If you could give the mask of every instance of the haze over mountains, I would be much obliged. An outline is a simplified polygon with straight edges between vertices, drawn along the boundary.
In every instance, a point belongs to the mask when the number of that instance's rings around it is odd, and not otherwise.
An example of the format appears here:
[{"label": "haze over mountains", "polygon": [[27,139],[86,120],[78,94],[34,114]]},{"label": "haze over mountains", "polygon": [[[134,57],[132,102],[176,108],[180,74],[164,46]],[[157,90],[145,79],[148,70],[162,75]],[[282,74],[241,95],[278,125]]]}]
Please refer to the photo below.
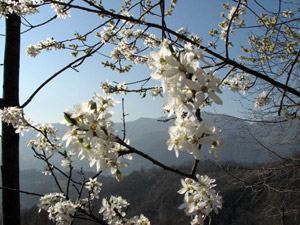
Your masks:
[{"label": "haze over mountains", "polygon": [[[297,204],[299,185],[298,173],[294,164],[299,162],[299,153],[292,167],[288,164],[289,160],[280,160],[280,157],[288,156],[299,150],[299,121],[295,120],[285,123],[270,124],[266,123],[249,123],[237,118],[221,115],[202,113],[202,117],[222,130],[222,134],[227,141],[220,153],[220,161],[235,161],[239,162],[221,162],[223,170],[206,160],[200,163],[198,167],[199,174],[206,174],[217,179],[217,187],[224,199],[224,208],[214,220],[216,224],[243,224],[247,220],[263,225],[267,224],[278,224],[281,216],[273,217],[274,213],[270,214],[272,217],[269,223],[266,222],[264,210],[278,205],[274,212],[287,200],[289,208],[299,208]],[[131,213],[135,215],[143,212],[155,224],[166,224],[171,220],[171,224],[188,224],[189,217],[184,216],[183,211],[177,209],[182,202],[182,197],[177,192],[180,186],[180,176],[161,169],[149,168],[155,166],[140,157],[134,156],[133,160],[129,162],[129,167],[121,170],[124,174],[128,174],[120,184],[113,176],[102,176],[98,178],[103,185],[99,201],[104,197],[117,194],[126,198],[133,205]],[[182,164],[193,161],[193,157],[187,153],[181,151],[177,160],[174,151],[168,151],[166,142],[169,137],[168,132],[169,126],[173,126],[173,121],[159,122],[158,119],[141,118],[126,124],[126,137],[130,139],[133,147],[168,165],[173,165],[185,170],[190,171],[191,165],[182,166]],[[21,140],[21,172],[20,176],[21,190],[42,194],[52,192],[58,192],[55,182],[51,176],[45,176],[40,172],[45,165],[33,157],[33,153],[26,143],[36,135],[33,131],[24,134]],[[29,210],[24,218],[34,218],[40,222],[35,223],[31,221],[27,224],[47,224],[47,214],[41,220],[41,214],[37,213],[37,208],[30,208],[38,203],[40,197],[21,194],[22,209]],[[91,169],[85,159],[74,164],[76,170],[72,173],[78,180],[82,179],[78,171],[82,167],[90,172],[85,173],[86,177],[93,176],[96,172],[95,166]],[[280,188],[283,183],[288,189],[283,190],[296,190],[297,195],[290,192],[280,192],[270,195],[271,191],[265,191],[260,185],[265,182],[269,182],[268,185]],[[250,187],[246,190],[244,185],[236,182],[235,186],[231,183],[232,178],[227,174],[232,174],[253,185],[257,190]],[[119,131],[118,135],[122,138],[122,123],[115,123],[115,129]],[[67,183],[65,177],[58,175],[59,181],[62,187],[66,187]],[[208,148],[203,148],[203,159],[214,158],[208,154]],[[58,135],[62,136],[65,126],[60,124],[54,124],[60,130]],[[267,162],[280,161],[263,165],[244,165],[254,163]],[[60,159],[54,159],[53,163],[60,165]],[[299,221],[298,216],[289,216],[295,221]],[[263,199],[259,201],[252,196],[258,196]],[[296,174],[292,180],[290,174]],[[265,172],[268,179],[262,176]],[[271,172],[267,173],[268,166]]]},{"label": "haze over mountains", "polygon": [[[273,124],[259,123],[249,123],[237,118],[225,115],[212,114],[208,113],[202,113],[203,119],[207,119],[210,124],[214,125],[222,130],[222,135],[227,140],[223,148],[220,152],[220,160],[225,161],[232,160],[232,161],[252,163],[255,162],[259,163],[280,160],[270,151],[273,151],[284,157],[298,150],[299,136],[297,127],[300,123],[297,121]],[[168,165],[179,165],[193,160],[193,156],[185,152],[180,152],[179,158],[176,158],[174,151],[168,151],[166,143],[169,137],[168,131],[169,127],[173,125],[173,121],[163,122],[158,121],[158,119],[140,118],[138,120],[126,123],[126,137],[130,139],[130,144],[137,149]],[[27,146],[27,142],[35,136],[35,132],[32,131],[24,134],[21,140],[21,151],[20,156],[21,166],[21,170],[35,169],[42,170],[44,166],[44,163],[34,158],[31,149]],[[128,173],[142,168],[146,169],[154,166],[154,165],[138,156],[132,156],[135,158],[130,162],[130,166],[122,171]],[[81,166],[86,170],[95,171],[95,168],[90,168],[87,161],[83,160],[76,164],[78,170]],[[118,132],[119,137],[123,136],[123,127],[122,123],[116,123],[115,128]],[[203,159],[208,158],[213,158],[208,152],[208,146],[203,146]],[[59,130],[59,135],[62,136],[66,126],[59,124],[54,124]],[[60,159],[55,159],[55,164],[60,165]]]}]

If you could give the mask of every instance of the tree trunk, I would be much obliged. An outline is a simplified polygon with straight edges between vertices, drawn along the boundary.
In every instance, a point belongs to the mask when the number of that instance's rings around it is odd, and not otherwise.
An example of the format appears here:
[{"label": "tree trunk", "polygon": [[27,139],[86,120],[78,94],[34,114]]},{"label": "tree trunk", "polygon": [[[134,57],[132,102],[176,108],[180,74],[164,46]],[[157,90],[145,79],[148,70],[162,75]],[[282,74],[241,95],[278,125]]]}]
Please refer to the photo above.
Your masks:
[{"label": "tree trunk", "polygon": [[[10,125],[2,123],[2,163],[1,167],[2,183],[3,190],[2,191],[2,225],[20,225],[20,195],[18,191],[19,189],[19,134],[15,134],[15,129]],[[20,53],[20,17],[14,14],[11,14],[6,19],[6,29],[5,50],[4,63],[3,86],[3,107],[14,106],[19,106],[19,75]],[[8,190],[13,189],[15,190]]]}]

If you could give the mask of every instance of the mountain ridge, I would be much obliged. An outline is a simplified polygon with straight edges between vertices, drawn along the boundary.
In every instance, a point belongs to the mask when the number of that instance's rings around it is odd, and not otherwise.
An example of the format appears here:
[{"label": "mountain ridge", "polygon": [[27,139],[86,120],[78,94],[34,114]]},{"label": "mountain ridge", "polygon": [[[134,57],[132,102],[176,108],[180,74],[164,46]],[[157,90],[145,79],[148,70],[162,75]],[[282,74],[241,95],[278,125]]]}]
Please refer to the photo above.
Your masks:
[{"label": "mountain ridge", "polygon": [[[230,160],[240,162],[258,163],[272,161],[268,151],[260,145],[262,144],[266,147],[273,147],[274,151],[285,156],[289,155],[298,150],[297,145],[299,141],[295,132],[300,122],[295,122],[290,125],[286,124],[272,124],[252,123],[246,122],[241,119],[227,115],[222,114],[202,113],[201,116],[209,121],[209,125],[213,125],[222,130],[221,135],[225,136],[226,141],[223,148],[220,152],[220,161],[225,161]],[[170,119],[166,117],[154,118],[141,117],[134,121],[126,122],[126,138],[130,138],[130,144],[137,149],[166,164],[175,166],[184,163],[193,161],[193,156],[185,152],[180,151],[179,158],[176,158],[174,151],[168,151],[166,143],[169,137],[168,131],[169,127],[173,125],[173,120],[169,120],[165,122],[159,122],[159,120]],[[33,158],[33,154],[26,143],[35,136],[34,132],[30,131],[21,138],[21,169],[38,169],[42,170],[43,166],[43,162],[39,162]],[[138,170],[142,168],[150,168],[155,166],[140,157],[134,156],[136,161],[129,161],[130,166],[123,171],[129,173],[134,170]],[[123,137],[123,123],[115,123],[114,128],[118,130],[117,135]],[[215,159],[208,153],[208,147],[203,147],[203,159]],[[80,161],[79,166],[91,171],[95,171],[95,168],[90,168],[88,162]],[[66,125],[58,124],[53,125],[59,129],[58,135],[62,137]],[[56,159],[55,163],[60,165],[60,161]],[[262,143],[258,143],[257,140],[262,141]],[[280,142],[277,144],[273,143]]]}]

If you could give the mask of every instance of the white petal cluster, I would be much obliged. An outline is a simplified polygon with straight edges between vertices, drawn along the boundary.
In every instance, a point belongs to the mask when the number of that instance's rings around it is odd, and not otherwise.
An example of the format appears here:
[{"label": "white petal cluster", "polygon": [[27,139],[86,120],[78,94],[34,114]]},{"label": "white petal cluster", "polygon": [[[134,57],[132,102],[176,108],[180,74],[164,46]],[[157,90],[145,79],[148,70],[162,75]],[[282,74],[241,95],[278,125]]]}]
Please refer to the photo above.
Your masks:
[{"label": "white petal cluster", "polygon": [[49,124],[41,124],[36,127],[39,132],[37,134],[35,138],[30,140],[28,143],[28,145],[40,150],[48,152],[51,154],[52,154],[56,153],[58,148],[62,148],[63,146],[61,142],[60,144],[60,139],[57,135],[57,131],[58,131],[53,125]]},{"label": "white petal cluster", "polygon": [[[64,5],[56,3],[52,3],[51,5],[51,9],[52,7],[56,13],[57,17],[60,18],[65,19],[66,17],[70,17],[70,10],[66,9]],[[58,2],[64,3],[67,1],[63,0],[55,0]]]},{"label": "white petal cluster", "polygon": [[20,16],[26,16],[26,15],[38,13],[39,8],[35,5],[45,2],[42,0],[21,0],[17,1],[13,0],[1,0],[0,3],[0,13],[2,16],[6,16],[9,14],[15,13]]},{"label": "white petal cluster", "polygon": [[[219,26],[221,30],[220,35],[221,39],[226,40],[226,38],[228,31],[232,34],[234,34],[234,30],[232,25],[229,30],[229,26],[230,20],[238,26],[240,26],[242,23],[243,25],[243,20],[241,18],[242,15],[246,14],[246,9],[244,5],[240,5],[238,9],[234,6],[228,11],[227,18],[225,18],[220,24],[219,22]],[[240,25],[236,24],[239,23],[240,21]]]},{"label": "white petal cluster", "polygon": [[95,198],[99,198],[98,194],[100,193],[102,184],[97,181],[97,178],[91,179],[93,178],[89,178],[89,180],[86,184],[86,188],[88,189],[90,198],[92,201]]},{"label": "white petal cluster", "polygon": [[[45,2],[44,0],[17,0],[19,1],[13,0],[1,0],[0,3],[0,15],[5,16],[9,14],[15,13],[19,16],[24,16],[32,14],[35,14],[39,12],[39,5]],[[52,3],[51,6],[54,10],[59,18],[65,18],[70,15],[70,10],[66,10],[64,5],[56,3]],[[65,3],[65,0],[57,0],[57,2]]]},{"label": "white petal cluster", "polygon": [[57,224],[64,225],[70,224],[73,220],[72,216],[74,216],[78,208],[82,208],[80,204],[73,203],[71,200],[65,200],[65,196],[61,193],[50,193],[40,198],[40,204],[38,205],[39,209],[39,213],[42,209],[46,211],[47,211],[49,215],[48,214],[49,219],[50,219],[57,223]]},{"label": "white petal cluster", "polygon": [[224,80],[222,84],[224,87],[227,86],[228,86],[229,89],[234,92],[242,92],[244,95],[247,90],[248,92],[248,90],[252,84],[251,80],[250,79],[247,75],[243,74],[238,74],[238,75],[232,78],[228,78]]},{"label": "white petal cluster", "polygon": [[116,41],[116,35],[113,27],[109,26],[110,27],[104,27],[104,28],[101,32],[99,36],[100,36],[102,40],[101,39],[102,43],[110,43],[114,44]]},{"label": "white petal cluster", "polygon": [[[222,101],[216,93],[222,93],[218,86],[219,81],[210,70],[208,73],[200,67],[199,61],[209,64],[203,58],[203,53],[187,44],[184,49],[176,50],[165,41],[164,41],[158,52],[151,52],[148,62],[148,66],[153,70],[150,77],[161,81],[163,91],[167,93],[167,99],[163,106],[164,111],[169,112],[169,116],[176,114],[175,126],[169,128],[170,139],[167,141],[169,151],[174,149],[177,157],[179,150],[183,150],[193,154],[196,159],[200,159],[201,154],[200,145],[207,144],[212,146],[210,152],[217,156],[219,147],[224,141],[219,136],[220,131],[214,127],[208,127],[205,121],[199,122],[193,115],[199,106],[203,105],[207,98],[211,99],[217,104],[222,104]],[[188,111],[187,115],[183,116],[186,111]]]},{"label": "white petal cluster", "polygon": [[219,155],[219,147],[224,143],[224,139],[219,137],[219,133],[220,131],[216,128],[207,126],[207,121],[198,122],[197,119],[193,116],[183,118],[178,116],[175,121],[175,126],[171,126],[169,129],[169,133],[170,137],[167,142],[169,151],[174,149],[177,157],[179,156],[179,150],[188,152],[191,154],[193,154],[196,159],[201,159],[201,148],[199,148],[199,144],[200,145],[206,144],[211,146],[210,153],[214,154],[217,158]]},{"label": "white petal cluster", "polygon": [[144,45],[148,47],[153,48],[159,47],[159,46],[161,42],[159,38],[153,34],[150,34],[146,36],[144,41]]},{"label": "white petal cluster", "polygon": [[35,45],[32,44],[28,45],[26,51],[26,55],[30,56],[31,57],[35,57],[43,50],[51,51],[52,50],[64,49],[64,44],[60,43],[61,42],[56,42],[54,38],[48,38],[44,41],[40,41]]},{"label": "white petal cluster", "polygon": [[102,199],[102,205],[99,211],[99,213],[103,213],[103,219],[107,221],[109,225],[110,224],[131,225],[150,225],[150,222],[148,218],[147,218],[142,214],[138,216],[135,216],[131,218],[125,218],[126,216],[126,210],[129,205],[131,205],[127,202],[128,201],[120,196],[111,196],[109,200],[106,198]]},{"label": "white petal cluster", "polygon": [[150,225],[150,223],[149,219],[142,214],[139,216],[134,216],[133,218],[127,219],[125,223],[123,224],[128,225]]},{"label": "white petal cluster", "polygon": [[128,164],[121,161],[121,157],[119,157],[119,152],[121,148],[119,148],[114,135],[113,123],[110,119],[112,112],[108,109],[114,106],[117,102],[112,99],[109,94],[103,97],[99,94],[95,94],[94,99],[78,105],[74,110],[65,112],[65,117],[68,123],[68,129],[62,139],[66,141],[66,147],[71,146],[72,148],[71,152],[74,154],[78,153],[79,160],[86,158],[90,161],[90,166],[96,165],[97,171],[103,171],[110,168],[111,173],[116,175],[117,180],[122,180],[122,175],[119,169],[128,166]]},{"label": "white petal cluster", "polygon": [[133,62],[135,64],[140,64],[146,62],[146,58],[141,56],[139,56],[136,54],[140,51],[138,47],[133,47],[132,44],[129,44],[126,39],[122,39],[117,45],[111,52],[110,54],[111,58],[119,62],[120,61],[123,59]]},{"label": "white petal cluster", "polygon": [[168,93],[168,99],[163,108],[172,114],[181,115],[182,113],[182,108],[186,107],[191,110],[196,109],[203,104],[205,98],[209,97],[217,104],[222,104],[222,101],[216,93],[223,93],[218,86],[219,81],[212,72],[207,73],[200,66],[199,60],[204,62],[202,53],[193,48],[191,45],[185,45],[184,49],[176,50],[171,47],[165,40],[160,47],[159,52],[151,52],[148,62],[148,67],[152,69],[151,78],[161,81],[163,90]]},{"label": "white petal cluster", "polygon": [[254,107],[260,108],[270,103],[271,99],[268,94],[264,91],[261,93],[260,93],[256,100],[254,104],[256,106]]},{"label": "white petal cluster", "polygon": [[118,83],[117,90],[115,93],[118,94],[125,94],[126,96],[126,90],[128,90],[128,88],[125,83],[126,82],[121,82],[123,83]]},{"label": "white petal cluster", "polygon": [[162,92],[162,88],[156,85],[154,85],[156,86],[151,89],[151,95],[153,98],[157,96],[163,97]]},{"label": "white petal cluster", "polygon": [[215,179],[210,179],[207,175],[201,176],[198,173],[196,176],[197,180],[192,179],[190,178],[186,178],[181,180],[182,188],[177,192],[180,194],[184,194],[184,203],[178,209],[184,209],[187,216],[192,216],[193,218],[190,224],[203,224],[205,218],[213,211],[218,214],[218,209],[222,209],[222,198],[216,192],[213,188],[217,185],[215,183]]},{"label": "white petal cluster", "polygon": [[109,200],[107,198],[103,198],[102,203],[102,205],[99,211],[99,213],[103,213],[103,219],[107,221],[109,225],[110,224],[119,224],[116,222],[121,222],[122,225],[122,218],[126,216],[125,210],[124,212],[123,209],[124,208],[126,209],[129,205],[129,204],[126,199],[125,199],[120,196],[111,196]]},{"label": "white petal cluster", "polygon": [[21,135],[23,135],[23,131],[28,131],[29,129],[29,119],[24,117],[24,113],[22,108],[16,107],[7,107],[1,110],[0,111],[0,117],[1,117],[3,122],[10,124],[16,129],[16,133],[21,133]]},{"label": "white petal cluster", "polygon": [[[228,11],[228,19],[232,19],[235,23],[239,21],[240,20],[240,16],[246,14],[246,9],[244,5],[240,5],[237,11],[237,8],[234,6],[232,6],[231,10]],[[233,13],[236,12],[235,14]],[[233,17],[234,15],[234,19]]]},{"label": "white petal cluster", "polygon": [[99,88],[101,89],[104,94],[112,94],[114,92],[114,88],[111,83],[112,82],[110,82],[107,80],[103,82],[102,81]]}]

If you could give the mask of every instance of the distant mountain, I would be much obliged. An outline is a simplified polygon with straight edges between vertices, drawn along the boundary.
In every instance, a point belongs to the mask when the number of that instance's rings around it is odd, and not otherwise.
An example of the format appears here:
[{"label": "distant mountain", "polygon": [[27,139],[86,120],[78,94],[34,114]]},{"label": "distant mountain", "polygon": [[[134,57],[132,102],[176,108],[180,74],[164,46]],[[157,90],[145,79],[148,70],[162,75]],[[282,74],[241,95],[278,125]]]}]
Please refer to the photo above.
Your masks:
[{"label": "distant mountain", "polygon": [[[298,151],[299,137],[298,133],[299,121],[272,124],[268,123],[249,123],[237,118],[225,115],[206,113],[202,113],[203,119],[207,119],[211,125],[214,125],[222,130],[222,136],[225,136],[226,142],[220,153],[220,160],[225,161],[229,160],[241,162],[257,163],[280,159],[271,152],[272,150],[281,156],[286,156]],[[174,124],[172,120],[165,122],[158,121],[166,118],[153,119],[147,118],[140,118],[138,120],[126,123],[126,138],[130,138],[130,144],[135,148],[140,150],[154,158],[168,165],[179,165],[193,160],[193,156],[185,152],[180,152],[179,158],[176,158],[174,151],[168,151],[166,143],[169,137],[168,128]],[[30,131],[21,138],[21,151],[20,155],[21,163],[21,169],[35,169],[42,170],[44,163],[34,158],[31,149],[27,146],[27,142],[35,136],[35,132]],[[153,165],[139,156],[133,156],[134,160],[130,162],[130,166],[123,171],[129,173],[134,170],[144,169],[153,167]],[[90,168],[85,159],[73,165],[77,165],[76,170],[82,167],[86,170],[94,171],[94,168]],[[123,137],[123,127],[122,123],[116,123],[115,128],[118,132],[119,137]],[[59,130],[59,135],[62,136],[66,126],[59,124],[54,124]],[[203,158],[214,158],[208,153],[208,149],[203,146]],[[53,161],[59,165],[61,160],[57,158]]]}]

